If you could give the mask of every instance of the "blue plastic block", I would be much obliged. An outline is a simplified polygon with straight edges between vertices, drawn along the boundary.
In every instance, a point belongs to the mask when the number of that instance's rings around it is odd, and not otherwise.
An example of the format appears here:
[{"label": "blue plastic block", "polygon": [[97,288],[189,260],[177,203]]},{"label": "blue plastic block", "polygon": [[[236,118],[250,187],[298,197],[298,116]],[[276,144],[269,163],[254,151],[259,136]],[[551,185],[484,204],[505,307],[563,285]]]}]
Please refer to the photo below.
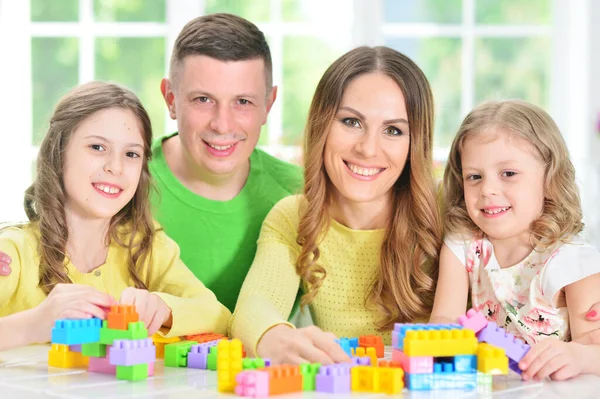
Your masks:
[{"label": "blue plastic block", "polygon": [[404,350],[403,345],[405,336],[407,331],[416,330],[442,330],[459,329],[463,329],[462,325],[456,324],[416,324],[410,323],[408,324],[396,323],[392,332],[392,346],[397,349]]},{"label": "blue plastic block", "polygon": [[431,389],[437,390],[450,389],[475,389],[477,386],[477,373],[435,373],[434,371],[431,387]]},{"label": "blue plastic block", "polygon": [[75,345],[98,342],[100,338],[100,329],[102,325],[102,320],[95,318],[88,319],[77,319],[79,320],[66,319],[56,320],[54,328],[52,329],[51,342],[56,344]]},{"label": "blue plastic block", "polygon": [[349,356],[352,356],[350,344],[348,338],[341,338],[335,341],[340,345],[340,346],[345,353]]},{"label": "blue plastic block", "polygon": [[433,379],[433,374],[414,374],[406,373],[404,380],[406,388],[410,390],[431,390]]},{"label": "blue plastic block", "polygon": [[459,373],[477,373],[477,355],[458,355],[453,357],[454,363],[454,370]]}]

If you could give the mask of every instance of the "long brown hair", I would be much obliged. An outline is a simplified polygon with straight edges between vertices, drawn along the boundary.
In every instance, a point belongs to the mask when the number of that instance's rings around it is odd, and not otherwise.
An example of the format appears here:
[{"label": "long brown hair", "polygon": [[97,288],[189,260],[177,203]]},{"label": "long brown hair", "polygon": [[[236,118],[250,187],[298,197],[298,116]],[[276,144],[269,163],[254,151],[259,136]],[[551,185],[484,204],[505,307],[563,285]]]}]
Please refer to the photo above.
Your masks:
[{"label": "long brown hair", "polygon": [[583,229],[581,202],[575,178],[575,169],[570,159],[566,144],[556,124],[546,112],[537,106],[518,100],[484,102],[469,113],[464,119],[452,144],[444,175],[445,229],[449,232],[465,235],[481,233],[480,229],[476,226],[467,213],[464,197],[464,189],[462,173],[461,154],[464,142],[471,137],[492,133],[498,128],[502,128],[532,144],[545,168],[544,192],[545,196],[542,214],[530,227],[532,243],[537,249],[542,250],[560,241],[567,241]]},{"label": "long brown hair", "polygon": [[[154,228],[149,205],[149,194],[152,187],[148,166],[151,155],[152,130],[149,116],[139,100],[134,93],[116,84],[100,82],[90,82],[74,88],[59,101],[51,118],[49,128],[41,145],[37,161],[37,176],[33,184],[25,191],[24,208],[29,221],[39,223],[40,237],[39,251],[40,257],[40,286],[48,294],[57,283],[70,283],[65,266],[68,231],[64,207],[66,196],[63,180],[65,153],[70,138],[82,121],[98,111],[111,108],[120,108],[132,111],[140,123],[144,144],[144,150],[142,171],[136,192],[130,202],[113,217],[106,237],[129,249],[128,270],[137,288],[146,288],[138,273],[139,269],[150,256],[154,233]],[[123,242],[123,237],[129,236],[128,242]],[[123,234],[125,226],[128,234]]]},{"label": "long brown hair", "polygon": [[302,298],[302,306],[313,302],[326,276],[326,270],[318,263],[320,255],[318,247],[323,234],[329,227],[328,206],[331,198],[332,184],[325,170],[323,156],[328,133],[346,87],[354,79],[363,74],[375,72],[382,73],[392,78],[404,93],[410,129],[410,146],[409,155],[403,171],[393,187],[393,204],[392,217],[387,226],[381,252],[380,265],[365,300],[365,305],[373,307],[383,315],[377,324],[381,331],[392,329],[394,322],[408,322],[428,315],[431,310],[437,276],[438,258],[442,240],[442,225],[436,201],[436,195],[432,170],[433,116],[434,112],[432,94],[426,77],[414,62],[404,55],[387,47],[359,47],[345,54],[329,67],[318,84],[310,109],[306,128],[304,154],[305,158],[305,203],[301,210],[298,238],[298,243],[302,248],[295,269],[305,283],[305,293]]}]

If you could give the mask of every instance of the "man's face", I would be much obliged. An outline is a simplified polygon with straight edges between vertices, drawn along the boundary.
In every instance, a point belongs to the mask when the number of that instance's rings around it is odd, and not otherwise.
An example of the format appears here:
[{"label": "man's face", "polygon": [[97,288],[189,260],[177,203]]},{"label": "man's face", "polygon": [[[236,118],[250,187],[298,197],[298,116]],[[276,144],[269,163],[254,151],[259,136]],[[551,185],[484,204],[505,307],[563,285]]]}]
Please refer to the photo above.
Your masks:
[{"label": "man's face", "polygon": [[276,96],[276,88],[268,89],[266,85],[264,61],[260,58],[247,60],[226,62],[202,55],[192,55],[186,57],[173,72],[173,81],[164,79],[161,88],[169,109],[171,118],[176,119],[180,138],[185,156],[192,161],[200,171],[215,175],[232,175],[246,166],[250,156],[258,141],[261,128],[266,122],[267,116]]}]

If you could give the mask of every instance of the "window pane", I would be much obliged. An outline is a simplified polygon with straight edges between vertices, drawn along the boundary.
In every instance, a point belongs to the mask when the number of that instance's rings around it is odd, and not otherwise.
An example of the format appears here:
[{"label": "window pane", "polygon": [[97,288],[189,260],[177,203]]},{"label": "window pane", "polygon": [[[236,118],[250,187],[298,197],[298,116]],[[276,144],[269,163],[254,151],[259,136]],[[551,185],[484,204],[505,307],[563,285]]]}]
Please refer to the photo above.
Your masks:
[{"label": "window pane", "polygon": [[302,145],[303,132],[309,107],[316,87],[327,67],[342,53],[329,44],[317,38],[311,37],[284,37],[284,66],[282,91],[283,89],[283,145]]},{"label": "window pane", "polygon": [[326,26],[331,26],[334,33],[337,25],[332,23],[332,18],[338,21],[347,22],[351,22],[353,13],[352,3],[345,0],[281,0],[282,17],[284,21],[295,22],[303,22],[322,23]]},{"label": "window pane", "polygon": [[475,6],[476,10],[476,23],[487,24],[550,24],[552,17],[552,0],[504,0],[500,1],[496,0],[476,0]]},{"label": "window pane", "polygon": [[449,147],[460,124],[461,90],[461,44],[460,39],[448,38],[429,38],[425,39],[387,39],[385,44],[408,56],[423,70],[432,88],[435,107],[435,139],[434,143],[436,147]]},{"label": "window pane", "polygon": [[460,23],[462,20],[462,0],[384,0],[384,17],[386,22],[433,23]]},{"label": "window pane", "polygon": [[32,58],[32,95],[33,135],[32,140],[34,145],[39,145],[45,135],[52,112],[60,97],[78,83],[78,38],[32,38],[31,44]]},{"label": "window pane", "polygon": [[36,22],[53,22],[78,21],[79,8],[79,4],[78,0],[55,0],[51,1],[45,0],[31,0],[31,21]]},{"label": "window pane", "polygon": [[95,20],[108,22],[112,21],[135,22],[166,22],[166,9],[165,0],[94,0],[94,16]]},{"label": "window pane", "polygon": [[268,21],[270,13],[269,4],[269,0],[254,0],[250,1],[236,0],[205,0],[205,14],[216,13],[229,13],[237,15],[247,19],[254,23]]},{"label": "window pane", "polygon": [[96,58],[95,66],[97,79],[113,81],[123,85],[134,91],[138,95],[151,118],[154,137],[158,137],[164,135],[165,115],[165,105],[159,89],[161,80],[165,74],[165,57],[164,53],[165,43],[165,38],[97,38],[96,43]]},{"label": "window pane", "polygon": [[547,108],[549,104],[550,71],[551,67],[550,48],[550,39],[540,38],[501,39],[496,38],[492,39],[477,39],[475,50],[476,57],[475,64],[476,73],[475,80],[475,99],[477,103],[489,99],[500,99],[517,98],[531,102],[539,106]]}]

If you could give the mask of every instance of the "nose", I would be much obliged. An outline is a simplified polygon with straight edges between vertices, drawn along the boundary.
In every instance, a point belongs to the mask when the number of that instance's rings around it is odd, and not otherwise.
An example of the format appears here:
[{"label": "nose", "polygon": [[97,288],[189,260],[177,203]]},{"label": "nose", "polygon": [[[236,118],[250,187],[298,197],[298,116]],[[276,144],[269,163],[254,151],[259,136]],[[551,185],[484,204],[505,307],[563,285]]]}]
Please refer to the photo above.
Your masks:
[{"label": "nose", "polygon": [[499,183],[497,179],[489,178],[490,177],[486,178],[483,178],[482,181],[481,188],[481,192],[483,196],[494,196],[498,194],[499,194],[500,190]]},{"label": "nose", "polygon": [[117,154],[108,157],[104,169],[106,173],[109,173],[115,175],[121,175],[123,172],[123,161],[122,157]]},{"label": "nose", "polygon": [[210,124],[210,128],[215,132],[221,134],[226,134],[231,132],[233,123],[233,116],[230,108],[225,104],[221,104],[216,107],[211,120]]},{"label": "nose", "polygon": [[371,158],[376,156],[380,145],[379,140],[379,136],[374,132],[365,131],[357,142],[355,146],[355,151],[360,154],[365,158]]}]

